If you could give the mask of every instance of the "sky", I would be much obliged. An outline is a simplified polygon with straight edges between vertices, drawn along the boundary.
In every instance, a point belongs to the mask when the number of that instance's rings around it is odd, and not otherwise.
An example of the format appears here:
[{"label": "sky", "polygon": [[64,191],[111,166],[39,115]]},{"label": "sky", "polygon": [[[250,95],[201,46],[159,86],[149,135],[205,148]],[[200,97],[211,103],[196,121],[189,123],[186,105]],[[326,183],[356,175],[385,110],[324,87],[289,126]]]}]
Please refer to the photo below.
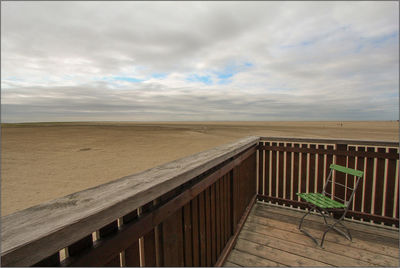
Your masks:
[{"label": "sky", "polygon": [[86,121],[220,121],[339,120],[399,120],[399,7],[397,1],[313,2],[244,2],[239,1],[229,2],[116,2],[112,1],[86,2],[1,2],[1,122]]}]

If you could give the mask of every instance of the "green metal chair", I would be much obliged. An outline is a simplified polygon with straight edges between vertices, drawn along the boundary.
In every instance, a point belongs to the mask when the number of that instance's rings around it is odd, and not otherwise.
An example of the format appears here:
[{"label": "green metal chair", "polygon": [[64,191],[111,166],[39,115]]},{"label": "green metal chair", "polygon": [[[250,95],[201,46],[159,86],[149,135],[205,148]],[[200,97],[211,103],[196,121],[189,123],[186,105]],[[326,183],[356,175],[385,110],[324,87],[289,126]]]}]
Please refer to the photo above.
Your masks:
[{"label": "green metal chair", "polygon": [[[324,186],[322,193],[297,193],[298,196],[306,201],[310,207],[307,213],[302,218],[299,225],[299,230],[311,238],[315,243],[321,247],[323,247],[325,237],[328,232],[333,229],[351,241],[352,239],[350,232],[343,224],[342,221],[348,211],[353,199],[356,190],[360,180],[363,176],[363,172],[353,169],[334,164],[330,164],[330,168],[331,170]],[[315,238],[305,230],[301,228],[305,217],[310,214],[312,210],[318,211],[323,217],[325,224],[328,228],[322,235],[321,243],[319,244],[316,238]],[[332,176],[333,170],[358,177],[354,188],[352,188],[332,180]],[[344,199],[337,196],[334,196],[330,193],[326,191],[329,183],[331,183],[340,187],[344,187],[349,190],[350,195],[348,199],[346,198],[349,194],[345,192]],[[343,214],[336,220],[331,213],[333,209],[336,212],[343,212]],[[326,217],[334,219],[334,224],[329,224]],[[335,227],[340,224],[346,232],[345,232]],[[347,180],[351,176],[346,176]]]}]

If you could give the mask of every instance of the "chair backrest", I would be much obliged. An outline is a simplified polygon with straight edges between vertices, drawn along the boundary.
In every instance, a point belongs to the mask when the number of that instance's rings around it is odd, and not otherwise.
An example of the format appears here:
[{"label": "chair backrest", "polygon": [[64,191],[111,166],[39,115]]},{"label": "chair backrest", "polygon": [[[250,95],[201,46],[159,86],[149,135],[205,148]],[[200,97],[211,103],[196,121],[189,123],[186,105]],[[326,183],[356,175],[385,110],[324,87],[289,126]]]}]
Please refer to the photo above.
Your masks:
[{"label": "chair backrest", "polygon": [[[323,189],[322,194],[328,196],[333,199],[349,207],[352,201],[360,180],[363,176],[365,174],[361,171],[345,167],[335,164],[331,164],[330,167],[331,170],[325,184]],[[332,192],[327,191],[327,187],[330,182],[334,186],[331,188],[336,188],[336,186],[345,188],[343,199],[336,194],[337,191],[335,189],[333,195]],[[345,179],[345,184],[340,183],[333,180],[333,171],[342,172],[346,174]],[[349,184],[349,179],[354,179],[355,176],[357,178],[355,183]],[[350,187],[347,185],[354,185],[354,187]]]}]

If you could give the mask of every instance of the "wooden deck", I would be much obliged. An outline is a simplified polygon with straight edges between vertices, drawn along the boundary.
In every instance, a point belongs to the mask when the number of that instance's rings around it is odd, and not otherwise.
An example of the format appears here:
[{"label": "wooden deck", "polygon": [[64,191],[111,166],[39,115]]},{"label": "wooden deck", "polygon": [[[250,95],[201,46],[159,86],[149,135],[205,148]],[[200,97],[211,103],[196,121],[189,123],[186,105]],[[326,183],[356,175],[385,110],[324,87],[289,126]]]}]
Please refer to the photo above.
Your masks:
[{"label": "wooden deck", "polygon": [[[344,222],[350,230],[354,241],[349,241],[334,231],[330,231],[326,236],[323,249],[319,248],[313,241],[298,230],[298,223],[304,212],[269,205],[258,202],[254,206],[237,240],[235,247],[230,253],[224,266],[345,266],[399,266],[399,235],[398,230],[392,230],[385,228],[381,228],[353,222]],[[321,237],[324,228],[322,218],[316,215],[306,217],[304,227],[317,237]]]}]

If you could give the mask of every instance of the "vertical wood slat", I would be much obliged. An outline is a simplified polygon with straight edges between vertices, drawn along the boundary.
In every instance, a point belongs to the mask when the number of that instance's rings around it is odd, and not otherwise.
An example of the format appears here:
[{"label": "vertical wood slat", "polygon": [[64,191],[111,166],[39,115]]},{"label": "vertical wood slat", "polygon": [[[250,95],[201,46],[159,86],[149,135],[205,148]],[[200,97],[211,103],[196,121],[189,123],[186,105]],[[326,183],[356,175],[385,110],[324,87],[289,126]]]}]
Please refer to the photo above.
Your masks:
[{"label": "vertical wood slat", "polygon": [[[264,186],[265,180],[264,176],[263,176],[265,168],[264,165],[264,150],[260,149],[259,152],[259,156],[258,160],[259,165],[258,182],[258,194],[262,195],[263,193]],[[266,143],[263,142],[260,142],[261,147],[262,146]]]},{"label": "vertical wood slat", "polygon": [[221,196],[222,200],[221,201],[223,205],[222,207],[221,216],[222,233],[222,237],[223,247],[224,247],[227,240],[227,233],[226,214],[227,209],[226,198],[226,189],[225,184],[226,180],[229,175],[230,174],[226,174],[226,175],[222,177],[221,182],[221,186],[220,190],[221,192]]},{"label": "vertical wood slat", "polygon": [[[330,171],[330,166],[333,162],[333,155],[328,154],[326,157],[326,161],[325,176],[325,177],[327,181]],[[327,186],[326,191],[329,193],[333,193],[333,184],[331,183],[330,182]],[[333,150],[334,147],[332,145],[328,145],[327,148],[329,150]]]},{"label": "vertical wood slat", "polygon": [[220,215],[221,235],[221,249],[223,249],[225,245],[226,239],[225,241],[226,235],[225,237],[226,232],[225,227],[226,227],[225,222],[225,213],[226,209],[225,202],[225,194],[224,181],[227,175],[224,175],[220,180],[220,200],[221,204]]},{"label": "vertical wood slat", "polygon": [[161,223],[154,228],[155,236],[155,242],[156,260],[156,266],[159,267],[164,266],[163,247],[163,243],[162,238],[163,240],[162,229],[162,223]]},{"label": "vertical wood slat", "polygon": [[[372,198],[373,184],[373,178],[374,162],[374,158],[370,157],[367,157],[366,170],[366,174],[364,175],[365,181],[364,180],[365,185],[364,200],[364,212],[369,213],[371,213],[371,203],[373,202]],[[367,147],[367,151],[369,152],[373,152],[375,151],[373,147]]]},{"label": "vertical wood slat", "polygon": [[191,200],[192,216],[192,246],[193,252],[192,250],[193,255],[192,256],[193,266],[200,266],[200,254],[199,225],[199,213],[198,206],[199,208],[198,201],[198,196]]},{"label": "vertical wood slat", "polygon": [[[334,195],[344,200],[345,198],[345,189],[343,186],[335,185],[334,190]],[[346,183],[346,174],[342,172],[336,172],[334,179],[334,181],[343,185],[347,184]],[[336,158],[336,163],[337,165],[346,166],[346,156],[341,155],[337,155]],[[336,146],[336,150],[339,151],[347,151],[347,144],[337,144]]]},{"label": "vertical wood slat", "polygon": [[224,243],[225,245],[229,238],[229,229],[228,216],[229,218],[228,210],[229,206],[228,205],[229,196],[228,195],[228,187],[227,182],[230,178],[231,175],[232,177],[232,173],[228,173],[228,175],[224,177],[223,183],[224,199],[225,206],[224,213],[224,229],[225,233],[224,237]]},{"label": "vertical wood slat", "polygon": [[[396,191],[396,199],[394,203],[395,205],[396,203],[396,207],[397,209],[395,211],[395,218],[399,219],[399,206],[398,208],[399,202],[399,183],[397,187],[395,187]],[[399,172],[398,170],[397,174],[397,176]]]},{"label": "vertical wood slat", "polygon": [[200,266],[206,266],[206,241],[205,212],[205,203],[204,192],[200,193],[198,197],[199,197],[199,228],[200,248]]},{"label": "vertical wood slat", "polygon": [[[143,245],[143,261],[142,266],[148,267],[152,267],[156,266],[156,250],[155,233],[155,229],[152,229],[152,230],[145,234],[142,239]],[[148,203],[142,207],[142,214],[147,212],[151,210],[153,207],[153,202]],[[138,265],[137,260],[134,265]]]},{"label": "vertical wood slat", "polygon": [[192,214],[191,207],[191,203],[189,202],[183,207],[184,227],[184,266],[188,267],[193,266],[192,253],[192,217],[191,212]]},{"label": "vertical wood slat", "polygon": [[[249,159],[249,165],[248,167],[250,171],[249,182],[250,188],[249,197],[246,203],[246,206],[248,206],[248,204],[257,193],[256,176],[257,169],[256,168],[256,158],[257,156],[255,152]],[[233,235],[233,232],[232,233]]]},{"label": "vertical wood slat", "polygon": [[138,242],[134,242],[133,244],[126,249],[125,250],[125,266],[130,267],[136,267],[140,266],[140,249],[139,244]]},{"label": "vertical wood slat", "polygon": [[[284,182],[283,172],[284,168],[284,152],[279,150],[278,155],[279,162],[278,167],[278,197],[283,198]],[[284,147],[284,143],[279,143],[279,146],[283,148]]]},{"label": "vertical wood slat", "polygon": [[[165,233],[164,229],[167,229],[171,226],[166,226],[166,228],[164,228],[164,222],[165,221],[163,221],[155,227],[155,231],[156,257],[156,262],[157,266],[167,266],[166,261],[166,259],[170,257],[169,256],[165,257],[165,253],[169,249],[165,249],[168,243],[168,241],[164,241],[166,236],[169,234],[165,234]],[[162,203],[166,202],[175,196],[178,190],[179,189],[174,189],[164,194],[156,200],[156,203]],[[175,214],[171,214],[169,218],[173,217],[177,212]]]},{"label": "vertical wood slat", "polygon": [[[354,184],[357,178],[356,176],[348,175],[347,176],[347,187],[354,188],[355,186],[355,184]],[[355,157],[353,156],[348,156],[347,163],[347,167],[354,169],[357,169],[355,165]],[[346,200],[349,200],[350,196],[351,196],[352,190],[348,189],[345,189],[346,193],[345,192]],[[353,152],[357,149],[353,146],[349,146],[348,149],[349,151]],[[351,210],[353,205],[354,207],[354,200],[353,203],[352,203],[350,208]]]},{"label": "vertical wood slat", "polygon": [[[315,187],[316,183],[315,178],[315,174],[316,170],[315,165],[316,154],[312,153],[310,153],[309,156],[309,189],[308,189],[311,193],[315,192]],[[316,147],[316,145],[314,144],[310,144],[310,148],[313,149],[317,148]]]},{"label": "vertical wood slat", "polygon": [[220,228],[220,244],[221,252],[223,249],[225,244],[224,237],[225,231],[224,226],[225,228],[224,221],[224,216],[223,218],[225,206],[224,205],[223,183],[223,178],[227,175],[225,175],[218,181],[219,185],[219,189],[220,203],[220,207],[219,212],[220,212],[219,216]]},{"label": "vertical wood slat", "polygon": [[[387,170],[386,192],[384,217],[385,216],[391,217],[395,217],[395,215],[393,215],[395,190],[396,168],[396,160],[394,159],[388,159]],[[393,154],[397,153],[397,149],[393,148],[389,148],[389,153],[393,153]]]},{"label": "vertical wood slat", "polygon": [[[103,238],[110,236],[118,232],[118,224],[117,220],[116,220],[105,226],[99,230],[99,235],[100,239]],[[120,265],[120,258],[119,254],[107,261],[106,262],[103,266],[110,267],[119,267]]]},{"label": "vertical wood slat", "polygon": [[175,213],[171,215],[163,221],[163,239],[164,261],[164,265],[167,266],[180,266],[178,267],[184,266],[183,239],[182,216],[182,209],[178,209]]},{"label": "vertical wood slat", "polygon": [[[271,162],[271,196],[276,197],[277,197],[276,187],[277,185],[277,151],[272,151]],[[274,142],[273,141],[272,146],[276,146],[278,144]]]},{"label": "vertical wood slat", "polygon": [[[300,187],[302,193],[308,192],[307,191],[306,185],[307,187],[307,153],[301,153],[301,171],[300,178],[301,176],[300,182],[301,186]],[[307,144],[302,144],[301,148],[307,148]]]},{"label": "vertical wood slat", "polygon": [[[291,179],[292,165],[292,154],[291,152],[287,152],[286,155],[286,189],[285,198],[288,199],[293,200],[294,196],[293,192],[291,190],[292,184],[291,186],[292,177]],[[289,148],[293,146],[292,145],[291,143],[287,143],[286,146],[287,147]]]},{"label": "vertical wood slat", "polygon": [[[377,167],[375,172],[376,176],[375,188],[374,213],[378,215],[382,215],[383,212],[382,209],[384,193],[384,184],[385,164],[385,159],[381,158],[377,158]],[[382,153],[386,152],[385,148],[378,148],[378,152]]]},{"label": "vertical wood slat", "polygon": [[211,232],[211,245],[212,261],[212,265],[214,265],[217,259],[216,239],[216,206],[215,202],[216,198],[215,183],[211,186]]},{"label": "vertical wood slat", "polygon": [[[270,152],[269,150],[265,150],[264,171],[264,195],[269,195],[270,187],[269,189],[270,179],[271,179],[269,175],[270,171]],[[271,144],[268,142],[266,142],[265,145],[268,146]]]},{"label": "vertical wood slat", "polygon": [[207,258],[206,262],[207,266],[211,266],[211,254],[212,256],[211,249],[211,211],[210,192],[210,188],[208,187],[205,191],[205,203],[206,229],[206,250]]},{"label": "vertical wood slat", "polygon": [[[317,192],[321,193],[323,189],[324,185],[324,162],[325,158],[324,154],[318,154],[318,159],[317,174],[317,178],[316,182],[317,186]],[[318,145],[318,149],[324,149],[324,145]]]},{"label": "vertical wood slat", "polygon": [[[293,198],[294,196],[295,200],[300,201],[300,197],[295,194],[299,192],[300,192],[299,185],[299,167],[300,169],[299,162],[299,154],[298,152],[294,152],[293,169]],[[294,144],[295,149],[296,148],[299,148],[299,144]]]},{"label": "vertical wood slat", "polygon": [[[354,204],[354,207],[355,211],[362,211],[363,204],[363,200],[364,190],[363,192],[365,181],[365,172],[364,175],[362,179],[360,180],[353,200]],[[362,171],[364,171],[364,164],[365,158],[363,157],[357,157],[357,165],[356,169]],[[361,146],[357,147],[357,151],[361,152],[365,152],[365,147],[359,147]],[[356,219],[360,219],[361,218],[353,217]]]},{"label": "vertical wood slat", "polygon": [[221,234],[220,215],[221,202],[220,199],[220,185],[219,183],[220,179],[215,183],[216,201],[216,244],[216,250],[218,257],[222,250],[221,245]]},{"label": "vertical wood slat", "polygon": [[[234,167],[231,173],[232,175],[232,207],[233,205],[232,212],[232,222],[233,230],[235,233],[236,229],[236,226],[239,221],[239,196],[240,184],[239,175],[240,177],[239,170],[240,172],[239,167]],[[222,226],[221,228],[221,232],[224,233],[223,228]],[[221,244],[221,250],[223,250],[223,246]],[[223,241],[222,244],[224,245]],[[220,208],[223,209],[223,208],[224,207]],[[221,227],[222,223],[221,221]]]},{"label": "vertical wood slat", "polygon": [[144,254],[144,266],[149,267],[155,267],[156,265],[156,248],[155,235],[155,231],[153,228],[151,231],[146,234],[143,238]]},{"label": "vertical wood slat", "polygon": [[[131,267],[140,266],[140,257],[139,240],[135,240],[137,241],[132,241],[132,243],[127,249],[126,247],[124,257],[125,259],[125,266]],[[134,211],[126,215],[122,218],[122,224],[126,224],[135,220],[138,216],[137,210],[134,210]]]},{"label": "vertical wood slat", "polygon": [[227,191],[226,197],[227,195],[227,225],[228,241],[232,233],[232,223],[231,206],[232,208],[231,197],[232,193],[231,188],[231,182],[233,179],[233,173],[231,172],[229,177],[227,178],[226,193]]}]

